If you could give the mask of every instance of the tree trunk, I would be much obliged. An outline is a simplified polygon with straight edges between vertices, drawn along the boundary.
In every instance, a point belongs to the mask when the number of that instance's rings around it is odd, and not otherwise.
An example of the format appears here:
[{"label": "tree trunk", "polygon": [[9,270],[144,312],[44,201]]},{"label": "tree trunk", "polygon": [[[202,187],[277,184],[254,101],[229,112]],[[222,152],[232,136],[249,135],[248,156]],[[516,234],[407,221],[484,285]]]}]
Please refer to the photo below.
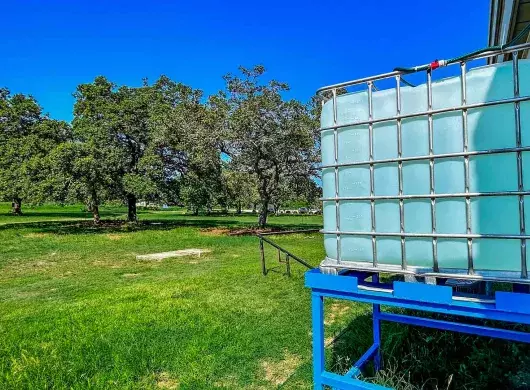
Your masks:
[{"label": "tree trunk", "polygon": [[261,228],[265,227],[267,221],[268,211],[269,199],[264,199],[266,200],[262,200],[262,205],[261,209],[259,213],[258,222],[258,226]]},{"label": "tree trunk", "polygon": [[12,212],[13,214],[18,216],[22,215],[21,207],[22,199],[18,197],[14,197],[13,199],[12,206]]},{"label": "tree trunk", "polygon": [[99,203],[99,199],[98,198],[97,193],[94,188],[92,188],[90,196],[88,200],[87,205],[88,210],[92,213],[93,217],[93,221],[96,225],[100,223]]},{"label": "tree trunk", "polygon": [[198,216],[199,212],[199,208],[197,207],[196,206],[193,210],[193,214],[194,216]]},{"label": "tree trunk", "polygon": [[99,207],[97,204],[92,206],[90,211],[92,212],[93,216],[93,221],[96,225],[100,223],[100,218]]},{"label": "tree trunk", "polygon": [[128,212],[127,222],[137,222],[137,217],[136,200],[136,196],[133,194],[127,194]]},{"label": "tree trunk", "polygon": [[242,213],[242,207],[241,202],[238,202],[237,205],[237,213],[238,215]]}]

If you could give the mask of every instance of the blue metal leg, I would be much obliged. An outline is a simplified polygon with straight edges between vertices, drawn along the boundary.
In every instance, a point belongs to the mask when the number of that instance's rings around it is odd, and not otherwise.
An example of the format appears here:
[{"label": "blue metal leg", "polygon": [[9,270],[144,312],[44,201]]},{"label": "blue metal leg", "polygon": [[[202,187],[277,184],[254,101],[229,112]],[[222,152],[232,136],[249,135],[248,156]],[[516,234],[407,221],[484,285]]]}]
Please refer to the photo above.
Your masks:
[{"label": "blue metal leg", "polygon": [[319,294],[312,292],[311,296],[312,298],[312,324],[313,346],[313,371],[314,389],[322,390],[322,380],[321,376],[325,369],[324,331],[324,316],[323,297]]},{"label": "blue metal leg", "polygon": [[[373,304],[373,341],[374,345],[377,345],[377,351],[374,356],[374,367],[375,371],[379,371],[381,368],[381,347],[380,349],[381,341],[381,335],[380,304]],[[379,282],[379,275],[373,275],[372,278],[373,283],[376,284]]]},{"label": "blue metal leg", "polygon": [[379,315],[380,315],[380,304],[373,304],[373,337],[374,345],[377,345],[377,351],[374,356],[374,365],[375,371],[379,371],[382,367],[381,363],[381,351],[380,347],[381,343],[380,342],[381,336],[380,319]]}]

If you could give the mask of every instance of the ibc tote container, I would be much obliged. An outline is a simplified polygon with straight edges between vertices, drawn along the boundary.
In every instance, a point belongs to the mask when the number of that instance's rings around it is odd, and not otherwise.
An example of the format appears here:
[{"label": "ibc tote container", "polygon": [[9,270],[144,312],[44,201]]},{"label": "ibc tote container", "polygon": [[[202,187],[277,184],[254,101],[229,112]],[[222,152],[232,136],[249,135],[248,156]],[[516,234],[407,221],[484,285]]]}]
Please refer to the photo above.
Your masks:
[{"label": "ibc tote container", "polygon": [[525,227],[530,223],[530,60],[518,60],[516,55],[513,61],[466,70],[466,65],[462,62],[460,76],[431,81],[432,69],[427,70],[427,83],[417,86],[403,86],[400,73],[395,71],[396,85],[393,89],[376,91],[373,83],[378,77],[364,79],[367,91],[337,95],[335,85],[328,88],[328,100],[323,103],[321,122],[322,169],[325,260],[320,267],[325,270],[345,268],[442,276],[451,275],[520,280],[527,277],[528,250]]}]

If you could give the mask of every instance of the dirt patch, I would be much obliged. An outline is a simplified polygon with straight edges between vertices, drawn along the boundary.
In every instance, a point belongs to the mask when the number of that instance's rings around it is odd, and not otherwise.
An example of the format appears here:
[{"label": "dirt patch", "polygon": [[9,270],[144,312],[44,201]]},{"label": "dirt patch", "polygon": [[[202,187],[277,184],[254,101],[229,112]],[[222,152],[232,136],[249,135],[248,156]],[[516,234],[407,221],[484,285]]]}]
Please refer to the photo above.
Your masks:
[{"label": "dirt patch", "polygon": [[204,236],[222,236],[227,235],[231,232],[230,231],[228,228],[210,228],[206,229],[202,229],[200,230],[200,234]]},{"label": "dirt patch", "polygon": [[16,298],[23,299],[36,298],[41,296],[45,293],[42,291],[21,291],[16,293]]},{"label": "dirt patch", "polygon": [[33,233],[29,233],[22,236],[25,238],[32,238],[30,239],[37,238],[43,238],[51,236],[51,234],[50,233],[36,232],[31,232]]},{"label": "dirt patch", "polygon": [[261,364],[265,379],[272,384],[276,386],[279,386],[286,382],[294,373],[301,364],[302,360],[300,356],[292,354],[288,351],[284,351],[284,356],[282,360],[278,361],[263,361]]},{"label": "dirt patch", "polygon": [[255,384],[250,385],[242,386],[236,377],[232,375],[229,375],[218,380],[213,383],[214,388],[228,389],[232,390],[233,389],[239,389],[244,388],[248,390],[266,390],[270,388],[270,386],[267,387]]},{"label": "dirt patch", "polygon": [[350,306],[344,303],[340,303],[336,302],[338,303],[333,303],[330,307],[326,312],[325,319],[324,323],[326,324],[324,325],[331,325],[338,321],[339,320],[346,314],[350,311]]},{"label": "dirt patch", "polygon": [[245,229],[241,229],[231,230],[229,234],[231,236],[255,235],[258,234],[265,233],[269,233],[277,230],[272,229],[262,229],[252,228],[249,228]]},{"label": "dirt patch", "polygon": [[92,263],[93,266],[109,268],[114,269],[118,269],[122,267],[122,265],[120,264],[114,263],[110,261],[94,260]]},{"label": "dirt patch", "polygon": [[193,248],[191,249],[187,249],[167,252],[155,253],[143,255],[137,255],[135,260],[160,261],[166,259],[184,257],[195,256],[200,258],[202,254],[209,253],[212,251],[209,249],[199,249]]},{"label": "dirt patch", "polygon": [[235,236],[254,235],[263,233],[267,233],[274,232],[280,230],[268,228],[267,229],[253,228],[240,228],[236,229],[224,228],[206,228],[200,230],[200,234],[206,236]]},{"label": "dirt patch", "polygon": [[45,268],[53,266],[55,266],[57,263],[53,261],[38,261],[33,265],[36,267],[41,268]]},{"label": "dirt patch", "polygon": [[107,234],[107,238],[110,240],[115,241],[121,240],[121,239],[125,238],[125,235],[123,234]]},{"label": "dirt patch", "polygon": [[157,388],[164,389],[179,389],[180,385],[179,381],[173,378],[172,377],[169,373],[165,372],[161,372],[156,375],[156,384]]},{"label": "dirt patch", "polygon": [[238,388],[239,384],[237,378],[234,376],[229,376],[222,378],[217,381],[213,383],[214,387],[219,388],[226,388],[231,389]]},{"label": "dirt patch", "polygon": [[136,278],[142,275],[140,274],[142,273],[127,273],[120,275],[125,278]]}]

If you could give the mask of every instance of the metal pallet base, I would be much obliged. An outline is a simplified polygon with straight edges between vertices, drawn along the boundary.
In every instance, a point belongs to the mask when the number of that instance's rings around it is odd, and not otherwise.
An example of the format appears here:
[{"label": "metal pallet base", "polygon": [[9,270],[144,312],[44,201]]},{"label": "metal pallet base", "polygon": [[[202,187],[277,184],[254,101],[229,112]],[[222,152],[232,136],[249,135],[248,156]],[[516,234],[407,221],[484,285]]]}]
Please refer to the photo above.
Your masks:
[{"label": "metal pallet base", "polygon": [[[353,271],[339,275],[324,274],[318,269],[312,269],[305,274],[305,286],[311,289],[312,305],[312,316],[314,388],[320,390],[324,386],[330,386],[336,389],[350,390],[357,389],[388,389],[388,388],[362,381],[359,377],[363,368],[368,362],[372,361],[376,370],[381,369],[381,320],[496,338],[526,343],[530,343],[530,333],[455,322],[438,320],[408,315],[395,314],[381,311],[380,305],[467,317],[524,324],[530,324],[530,294],[518,292],[496,292],[493,300],[483,301],[471,299],[458,295],[451,287],[417,283],[395,282],[391,284],[379,283],[379,274],[372,272],[357,272]],[[373,344],[344,376],[325,371],[324,324],[324,297],[373,304]],[[514,291],[525,291],[517,289],[514,284]],[[371,281],[366,280],[371,277]]]}]

